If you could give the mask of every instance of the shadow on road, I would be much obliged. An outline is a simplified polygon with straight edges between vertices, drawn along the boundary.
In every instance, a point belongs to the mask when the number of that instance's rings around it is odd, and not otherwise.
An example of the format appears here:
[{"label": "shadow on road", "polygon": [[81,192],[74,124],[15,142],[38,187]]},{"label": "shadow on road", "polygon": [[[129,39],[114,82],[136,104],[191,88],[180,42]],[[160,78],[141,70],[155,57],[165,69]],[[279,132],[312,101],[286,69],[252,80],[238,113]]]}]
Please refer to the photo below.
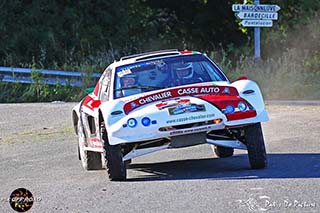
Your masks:
[{"label": "shadow on road", "polygon": [[144,181],[167,180],[207,179],[219,179],[223,180],[232,179],[249,179],[292,178],[320,178],[320,154],[305,153],[293,154],[280,153],[278,154],[268,154],[268,167],[261,170],[254,170],[250,169],[247,155],[237,155],[230,158],[219,159],[217,158],[193,159],[145,164],[132,164],[129,169],[146,173],[145,175],[127,179],[130,181]]}]

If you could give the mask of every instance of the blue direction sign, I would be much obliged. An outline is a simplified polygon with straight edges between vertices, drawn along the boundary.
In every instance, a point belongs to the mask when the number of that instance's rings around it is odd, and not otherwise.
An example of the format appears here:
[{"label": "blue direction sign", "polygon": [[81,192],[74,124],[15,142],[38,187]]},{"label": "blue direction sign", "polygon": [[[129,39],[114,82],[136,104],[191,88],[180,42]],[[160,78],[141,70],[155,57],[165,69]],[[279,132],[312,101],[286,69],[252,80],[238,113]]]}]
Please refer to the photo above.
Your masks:
[{"label": "blue direction sign", "polygon": [[281,8],[277,5],[259,4],[260,5],[246,4],[233,4],[232,7],[232,11],[237,12],[276,12],[280,10]]},{"label": "blue direction sign", "polygon": [[277,20],[278,18],[278,13],[268,12],[241,12],[236,14],[237,18],[242,19],[255,19],[272,20]]},{"label": "blue direction sign", "polygon": [[234,11],[236,16],[238,19],[242,19],[241,24],[245,27],[254,27],[254,38],[255,52],[255,56],[256,60],[261,58],[260,49],[260,27],[272,27],[273,23],[273,20],[277,20],[278,19],[278,15],[277,10],[278,12],[281,8],[277,5],[273,4],[260,4],[260,0],[254,0],[254,4],[233,4],[232,7],[232,11]]},{"label": "blue direction sign", "polygon": [[273,21],[271,20],[242,20],[241,23],[244,27],[272,27],[273,25]]}]

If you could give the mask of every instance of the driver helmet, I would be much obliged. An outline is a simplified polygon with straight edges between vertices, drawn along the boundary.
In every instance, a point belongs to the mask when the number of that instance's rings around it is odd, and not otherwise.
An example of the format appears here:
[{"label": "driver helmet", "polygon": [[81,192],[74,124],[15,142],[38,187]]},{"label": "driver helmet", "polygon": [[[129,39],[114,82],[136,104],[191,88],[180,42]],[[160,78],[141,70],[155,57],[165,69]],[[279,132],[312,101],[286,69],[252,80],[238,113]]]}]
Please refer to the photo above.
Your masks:
[{"label": "driver helmet", "polygon": [[122,88],[123,87],[129,87],[133,86],[137,84],[137,76],[133,74],[126,74],[128,75],[124,75],[123,78],[122,76],[120,80]]},{"label": "driver helmet", "polygon": [[179,79],[189,79],[193,77],[194,69],[193,71],[193,66],[191,62],[187,63],[181,63],[177,65],[176,64],[175,70],[176,74]]}]

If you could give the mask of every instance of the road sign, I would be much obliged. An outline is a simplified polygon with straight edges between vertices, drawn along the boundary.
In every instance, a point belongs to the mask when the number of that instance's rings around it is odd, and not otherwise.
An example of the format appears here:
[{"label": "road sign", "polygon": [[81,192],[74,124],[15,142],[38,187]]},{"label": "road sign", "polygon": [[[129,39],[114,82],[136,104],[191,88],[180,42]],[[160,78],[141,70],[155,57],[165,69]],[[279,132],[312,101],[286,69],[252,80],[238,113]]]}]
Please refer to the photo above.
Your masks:
[{"label": "road sign", "polygon": [[271,20],[242,20],[241,23],[244,27],[272,27],[273,25],[273,21]]},{"label": "road sign", "polygon": [[280,10],[281,8],[277,5],[259,4],[260,5],[246,4],[233,4],[232,7],[232,11],[237,12],[276,12]]},{"label": "road sign", "polygon": [[237,18],[242,19],[255,19],[272,20],[277,20],[278,18],[278,13],[262,12],[241,12],[236,14]]},{"label": "road sign", "polygon": [[242,19],[241,24],[245,27],[254,27],[254,37],[255,55],[255,59],[261,59],[260,44],[260,27],[272,27],[273,25],[273,21],[271,20],[276,20],[278,19],[278,15],[277,11],[281,9],[278,5],[272,4],[271,5],[267,4],[260,4],[260,0],[254,0],[254,4],[234,4],[232,5],[232,9],[235,13],[235,15],[238,19]]}]

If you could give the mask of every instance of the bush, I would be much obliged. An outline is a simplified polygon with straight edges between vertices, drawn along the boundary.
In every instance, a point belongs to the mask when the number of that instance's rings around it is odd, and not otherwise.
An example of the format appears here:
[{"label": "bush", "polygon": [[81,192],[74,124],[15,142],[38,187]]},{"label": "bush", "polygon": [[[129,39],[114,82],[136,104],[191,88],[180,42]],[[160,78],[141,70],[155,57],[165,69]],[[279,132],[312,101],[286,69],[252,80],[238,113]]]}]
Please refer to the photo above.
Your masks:
[{"label": "bush", "polygon": [[[230,66],[231,62],[224,62],[223,60],[222,67],[228,67],[225,71],[231,80],[235,80],[240,76],[246,76],[255,81],[259,84],[266,99],[285,99],[289,100],[296,99],[320,99],[320,89],[319,85],[320,79],[320,61],[316,60],[319,56],[318,52],[313,53],[308,51],[302,52],[298,49],[292,48],[283,53],[283,55],[277,59],[271,59],[256,61],[251,57],[247,56],[240,57],[234,66]],[[227,66],[223,64],[223,63],[227,63]]]}]

